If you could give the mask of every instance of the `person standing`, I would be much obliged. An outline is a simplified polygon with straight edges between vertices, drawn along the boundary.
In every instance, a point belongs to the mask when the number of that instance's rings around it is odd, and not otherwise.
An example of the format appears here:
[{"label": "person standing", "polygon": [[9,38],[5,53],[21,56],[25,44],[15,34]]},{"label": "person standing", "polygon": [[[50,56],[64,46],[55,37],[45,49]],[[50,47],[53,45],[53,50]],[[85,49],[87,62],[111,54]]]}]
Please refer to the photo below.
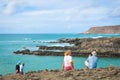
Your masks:
[{"label": "person standing", "polygon": [[20,63],[22,62],[18,61],[16,65],[16,74],[19,74],[20,72]]},{"label": "person standing", "polygon": [[19,74],[20,72],[20,67],[18,63],[16,66],[16,74]]},{"label": "person standing", "polygon": [[64,60],[62,66],[62,70],[66,70],[66,71],[70,70],[74,70],[74,66],[71,54],[71,50],[67,50],[64,55],[65,55],[64,58]]},{"label": "person standing", "polygon": [[20,74],[24,74],[24,70],[23,72],[24,67],[24,63],[23,62],[20,66]]}]

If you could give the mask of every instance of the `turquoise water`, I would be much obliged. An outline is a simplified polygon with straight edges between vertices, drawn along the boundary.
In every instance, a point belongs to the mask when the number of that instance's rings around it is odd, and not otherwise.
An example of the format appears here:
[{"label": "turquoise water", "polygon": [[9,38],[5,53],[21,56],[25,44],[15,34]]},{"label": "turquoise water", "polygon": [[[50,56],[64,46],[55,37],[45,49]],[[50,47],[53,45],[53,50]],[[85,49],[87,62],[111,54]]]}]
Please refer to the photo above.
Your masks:
[{"label": "turquoise water", "polygon": [[[36,46],[44,45],[51,46],[63,46],[68,45],[70,44],[53,43],[45,43],[51,41],[56,41],[57,39],[66,38],[89,38],[106,37],[120,37],[120,34],[0,34],[0,74],[4,75],[10,73],[15,73],[15,66],[18,61],[24,62],[25,64],[25,72],[27,72],[32,70],[36,70],[53,69],[61,69],[61,65],[63,61],[63,56],[43,56],[25,55],[17,55],[12,52],[18,50],[20,49],[24,49],[22,48],[24,47],[28,48],[32,50],[36,50],[37,48]],[[110,58],[104,57],[100,58],[99,57],[98,67],[107,67],[111,64],[115,65],[116,66],[120,66],[120,62],[119,64],[120,58]],[[73,58],[75,62],[75,69],[82,68],[80,69],[84,68],[84,59],[85,61],[87,57],[73,57]]]}]

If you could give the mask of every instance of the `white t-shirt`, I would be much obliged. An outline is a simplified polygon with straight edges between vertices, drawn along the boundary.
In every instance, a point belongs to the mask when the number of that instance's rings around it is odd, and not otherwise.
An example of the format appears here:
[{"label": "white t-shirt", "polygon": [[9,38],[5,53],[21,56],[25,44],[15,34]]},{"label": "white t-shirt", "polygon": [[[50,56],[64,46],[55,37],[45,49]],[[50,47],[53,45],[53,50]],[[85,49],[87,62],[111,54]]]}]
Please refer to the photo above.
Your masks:
[{"label": "white t-shirt", "polygon": [[21,63],[20,68],[20,72],[24,71],[23,70],[23,66],[24,67]]},{"label": "white t-shirt", "polygon": [[64,65],[65,67],[70,66],[71,66],[72,58],[72,56],[65,56],[64,59]]}]

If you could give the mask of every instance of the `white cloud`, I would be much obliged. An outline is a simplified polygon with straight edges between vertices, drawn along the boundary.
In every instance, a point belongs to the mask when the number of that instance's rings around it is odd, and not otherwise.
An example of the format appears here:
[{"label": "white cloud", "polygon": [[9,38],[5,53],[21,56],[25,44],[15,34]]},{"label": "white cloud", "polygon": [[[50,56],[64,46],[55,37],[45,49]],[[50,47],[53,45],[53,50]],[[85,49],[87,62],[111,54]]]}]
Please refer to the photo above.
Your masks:
[{"label": "white cloud", "polygon": [[[71,8],[77,6],[82,7],[80,8],[90,6],[92,4],[92,0],[91,2],[88,0],[86,0],[90,2],[88,3],[85,2],[87,1],[79,1],[79,4],[77,0],[73,1],[69,0],[71,1],[57,0],[2,0],[2,2],[3,2],[7,5],[4,10],[3,13],[7,14],[11,14],[15,12],[25,8],[26,7],[32,7],[37,9],[38,10],[45,10],[54,9],[52,10],[57,9],[66,9]],[[39,11],[35,11],[37,12],[33,12],[32,14],[39,14]],[[22,12],[26,12],[28,10],[26,9]]]},{"label": "white cloud", "polygon": [[83,18],[83,19],[87,19],[90,20],[88,19],[93,20],[98,20],[103,19],[107,17],[108,17],[109,9],[108,8],[100,7],[95,7],[97,8],[90,7],[92,8],[85,9],[80,11],[79,16]]},{"label": "white cloud", "polygon": [[29,16],[27,15],[32,16],[36,16],[40,15],[51,14],[58,13],[60,11],[58,10],[41,10],[43,11],[39,10],[40,11],[36,11],[24,12],[19,15],[25,15]]},{"label": "white cloud", "polygon": [[110,13],[110,16],[114,17],[118,17],[119,19],[120,15],[120,0],[115,0],[115,5],[114,6],[116,7],[112,8],[112,9]]},{"label": "white cloud", "polygon": [[118,8],[115,8],[111,14],[113,15],[111,16],[120,16],[120,7],[116,7]]},{"label": "white cloud", "polygon": [[[65,27],[63,28],[67,30],[66,32],[70,30],[70,29],[74,29],[74,27],[81,26],[90,26],[94,24],[96,24],[96,22],[100,23],[101,22],[105,20],[103,19],[111,19],[110,15],[112,10],[113,10],[114,5],[111,6],[113,7],[108,7],[112,4],[111,3],[105,4],[99,4],[99,2],[103,3],[105,1],[94,1],[93,3],[93,0],[57,0],[0,0],[1,3],[0,3],[0,7],[2,7],[3,13],[7,15],[2,15],[0,20],[0,24],[8,26],[15,26],[13,27],[19,26],[23,26],[29,28],[29,27],[34,28],[36,25],[38,30],[40,26],[41,27],[56,27],[57,25],[60,26]],[[112,14],[117,15],[119,15],[120,11],[118,7],[119,6],[115,6],[116,8],[113,12]],[[4,4],[5,5],[1,5],[3,2]],[[8,15],[10,16],[5,16]],[[1,10],[0,12],[2,12]],[[10,15],[11,14],[13,15]]]},{"label": "white cloud", "polygon": [[75,8],[61,9],[48,10],[44,10],[30,11],[21,13],[16,15],[16,16],[27,17],[25,18],[30,17],[34,22],[34,20],[37,21],[37,20],[40,21],[60,21],[68,23],[78,21],[92,21],[104,19],[108,17],[110,15],[108,15],[110,11],[108,8],[100,7],[95,7],[97,8],[91,7],[85,8],[83,9],[79,7],[73,7]]},{"label": "white cloud", "polygon": [[[49,7],[49,5],[51,5],[55,3],[59,2],[59,0],[19,0],[21,1],[17,0],[1,0],[0,5],[1,6],[3,6],[3,4],[8,6],[4,6],[3,11],[2,10],[3,14],[9,15],[16,12],[16,11],[20,11],[20,10],[25,8],[26,7],[36,7],[38,10],[41,6],[45,6],[45,5]],[[26,8],[25,11],[27,10]]]},{"label": "white cloud", "polygon": [[32,6],[36,6],[47,5],[58,3],[62,0],[25,0],[27,1],[23,0],[22,1],[28,5]]},{"label": "white cloud", "polygon": [[13,13],[15,8],[16,3],[14,2],[10,2],[6,7],[3,12],[3,13],[8,15]]}]

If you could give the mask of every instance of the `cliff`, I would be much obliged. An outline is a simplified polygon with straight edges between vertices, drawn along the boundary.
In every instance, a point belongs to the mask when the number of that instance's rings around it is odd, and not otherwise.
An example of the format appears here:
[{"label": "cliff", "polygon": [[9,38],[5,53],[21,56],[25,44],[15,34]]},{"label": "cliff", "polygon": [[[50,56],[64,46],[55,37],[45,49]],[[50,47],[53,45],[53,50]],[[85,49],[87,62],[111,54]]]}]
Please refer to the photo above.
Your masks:
[{"label": "cliff", "polygon": [[84,33],[96,34],[96,33],[101,34],[120,34],[120,25],[115,25],[117,26],[105,26],[101,27],[103,26],[99,27],[93,27],[91,28],[87,31]]}]

